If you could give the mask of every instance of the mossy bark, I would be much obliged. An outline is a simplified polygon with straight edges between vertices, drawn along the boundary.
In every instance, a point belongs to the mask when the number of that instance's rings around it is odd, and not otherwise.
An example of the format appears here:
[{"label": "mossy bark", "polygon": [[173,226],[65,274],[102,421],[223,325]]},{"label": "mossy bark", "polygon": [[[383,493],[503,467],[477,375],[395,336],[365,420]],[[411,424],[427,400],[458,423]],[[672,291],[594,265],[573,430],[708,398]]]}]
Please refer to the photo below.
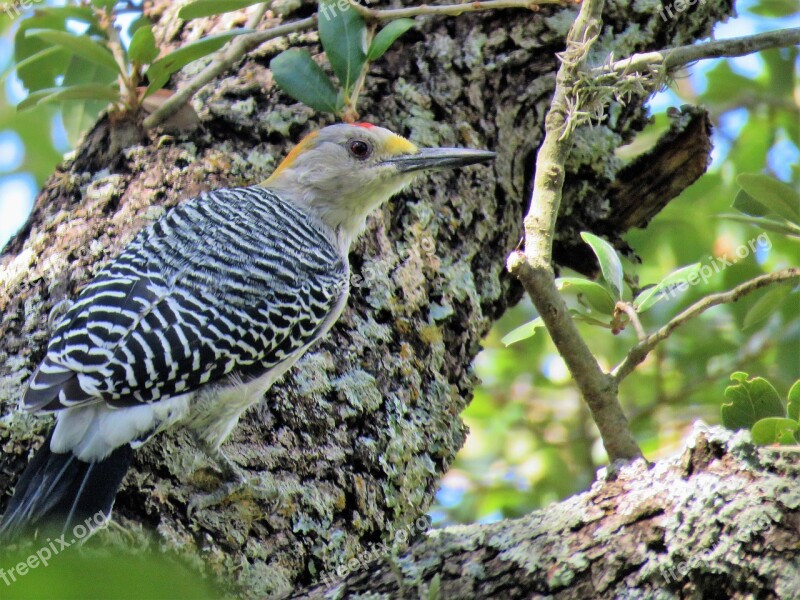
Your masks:
[{"label": "mossy bark", "polygon": [[753,447],[748,435],[697,425],[682,454],[649,466],[643,459],[616,469],[603,470],[589,491],[520,518],[487,525],[452,527],[431,532],[427,537],[399,553],[384,552],[368,564],[331,574],[322,584],[299,592],[291,597],[306,600],[329,598],[405,599],[409,598],[532,599],[572,600],[577,598],[700,599],[797,598],[800,585],[800,466],[793,452]]},{"label": "mossy bark", "polygon": [[[489,327],[521,293],[505,272],[505,256],[520,241],[532,167],[554,81],[558,52],[575,11],[549,8],[537,12],[515,11],[423,19],[372,70],[360,105],[361,117],[386,126],[425,146],[460,145],[498,150],[496,165],[427,177],[373,216],[351,256],[355,282],[347,311],[329,336],[245,417],[225,448],[227,454],[260,481],[257,492],[189,517],[186,508],[193,494],[218,484],[202,453],[184,431],[169,432],[140,451],[115,505],[116,520],[133,531],[156,529],[162,542],[204,562],[208,569],[250,597],[283,596],[417,522],[432,501],[438,482],[464,441],[466,429],[459,415],[469,401],[476,381],[470,366]],[[319,50],[315,33],[266,43],[224,77],[200,91],[193,103],[204,121],[200,129],[170,138],[141,132],[138,118],[122,121],[103,118],[41,191],[28,224],[5,250],[0,291],[0,403],[5,416],[0,433],[1,510],[18,475],[50,422],[13,412],[15,402],[47,346],[49,313],[58,302],[71,296],[140,229],[174,205],[207,189],[260,182],[301,135],[331,121],[291,101],[274,86],[268,61],[290,43]],[[624,232],[613,218],[616,204],[637,201],[613,194],[619,164],[612,151],[631,140],[647,121],[640,100],[611,108],[607,122],[578,132],[570,160],[555,260],[591,273],[595,265],[575,250],[580,230],[597,230],[615,238]],[[732,11],[730,1],[708,0],[669,22],[658,16],[658,2],[609,2],[603,35],[596,45],[597,59],[687,42],[708,35],[712,24]],[[177,45],[215,30],[229,29],[238,17],[229,15],[183,25],[175,16],[177,5],[160,0],[150,10],[161,38]],[[693,180],[681,171],[675,174],[678,192]],[[301,3],[294,14],[306,15],[313,7]],[[626,220],[623,228],[645,224]]]}]

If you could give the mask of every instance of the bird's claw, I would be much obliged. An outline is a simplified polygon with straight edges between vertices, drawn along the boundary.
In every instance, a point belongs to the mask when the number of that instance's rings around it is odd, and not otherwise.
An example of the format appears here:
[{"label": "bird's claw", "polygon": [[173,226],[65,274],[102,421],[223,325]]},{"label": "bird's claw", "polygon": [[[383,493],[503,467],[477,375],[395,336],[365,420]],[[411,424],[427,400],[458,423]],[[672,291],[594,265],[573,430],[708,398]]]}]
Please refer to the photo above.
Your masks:
[{"label": "bird's claw", "polygon": [[204,494],[198,494],[192,497],[187,508],[188,516],[192,517],[197,510],[203,510],[222,503],[238,493],[242,492],[248,488],[249,481],[246,478],[238,479],[224,483],[216,490],[212,492]]},{"label": "bird's claw", "polygon": [[195,495],[190,501],[187,510],[190,517],[198,510],[206,509],[224,502],[237,495],[246,495],[253,498],[269,500],[273,500],[278,492],[274,484],[265,481],[260,477],[246,477],[241,471],[237,471],[237,477],[233,480],[222,484],[213,492]]},{"label": "bird's claw", "polygon": [[253,497],[269,499],[275,495],[275,487],[264,483],[260,477],[252,477],[239,466],[218,449],[207,449],[206,453],[210,459],[214,461],[223,481],[219,485],[216,490],[208,493],[201,493],[192,497],[187,508],[189,518],[198,510],[206,509],[225,502],[234,496],[246,494]]}]

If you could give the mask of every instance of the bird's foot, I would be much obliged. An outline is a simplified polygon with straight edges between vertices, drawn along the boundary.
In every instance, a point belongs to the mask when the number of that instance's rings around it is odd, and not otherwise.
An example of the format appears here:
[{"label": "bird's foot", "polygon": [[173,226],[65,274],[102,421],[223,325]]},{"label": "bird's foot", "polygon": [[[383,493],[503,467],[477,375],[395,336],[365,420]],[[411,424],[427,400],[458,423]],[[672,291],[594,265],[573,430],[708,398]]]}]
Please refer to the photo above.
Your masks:
[{"label": "bird's foot", "polygon": [[187,511],[190,517],[198,510],[202,510],[223,503],[236,496],[246,495],[251,497],[268,499],[275,495],[274,485],[267,485],[260,476],[252,477],[219,450],[207,452],[208,456],[216,463],[217,468],[222,475],[223,481],[213,492],[197,494],[190,500]]},{"label": "bird's foot", "polygon": [[190,501],[187,510],[190,517],[199,510],[203,510],[222,503],[242,492],[248,488],[248,480],[240,480],[226,482],[213,492],[194,495]]},{"label": "bird's foot", "polygon": [[208,493],[195,495],[190,501],[188,507],[189,517],[199,509],[205,509],[224,502],[231,497],[247,488],[249,479],[243,470],[220,450],[206,448],[206,454],[214,463],[221,476],[222,481],[215,491]]},{"label": "bird's foot", "polygon": [[261,477],[243,477],[223,483],[213,492],[195,495],[190,501],[188,507],[188,513],[190,517],[198,510],[206,509],[225,502],[236,496],[245,496],[258,499],[272,500],[278,495],[274,484],[265,483]]}]

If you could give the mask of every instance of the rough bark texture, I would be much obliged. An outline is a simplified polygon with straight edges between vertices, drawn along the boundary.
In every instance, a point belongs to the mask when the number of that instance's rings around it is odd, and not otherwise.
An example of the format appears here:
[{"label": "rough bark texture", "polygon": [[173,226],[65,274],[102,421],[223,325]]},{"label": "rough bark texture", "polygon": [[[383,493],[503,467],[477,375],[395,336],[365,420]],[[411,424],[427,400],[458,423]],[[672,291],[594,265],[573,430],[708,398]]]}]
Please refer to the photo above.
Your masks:
[{"label": "rough bark texture", "polygon": [[[162,541],[192,557],[201,556],[209,569],[253,597],[285,595],[414,522],[428,509],[440,478],[465,440],[465,427],[458,416],[471,397],[475,379],[469,367],[492,323],[520,293],[504,272],[505,256],[518,243],[533,162],[554,81],[556,57],[575,12],[570,9],[551,8],[537,12],[518,11],[424,20],[375,66],[361,104],[362,117],[388,126],[424,146],[465,145],[498,150],[496,165],[428,178],[374,216],[351,258],[357,280],[347,311],[329,336],[241,422],[226,449],[227,454],[260,480],[259,491],[189,517],[185,508],[192,495],[217,483],[202,454],[183,431],[165,434],[137,454],[135,467],[126,479],[114,510],[118,520],[133,531],[155,528]],[[267,176],[291,143],[325,121],[304,107],[292,104],[273,84],[267,63],[290,42],[281,39],[263,46],[224,78],[200,92],[194,103],[204,120],[202,128],[180,139],[141,134],[134,123],[102,121],[40,193],[30,222],[6,249],[1,276],[0,402],[5,415],[0,432],[1,511],[17,477],[50,422],[12,411],[22,387],[45,351],[48,313],[61,300],[72,295],[141,228],[169,207],[206,189],[257,182]],[[612,107],[607,123],[579,131],[570,163],[557,256],[567,263],[578,232],[608,221],[616,200],[608,192],[620,167],[612,151],[631,140],[647,121],[640,103]],[[688,42],[708,34],[713,23],[732,11],[730,0],[708,0],[668,23],[657,14],[658,1],[609,2],[604,33],[596,48],[598,59]],[[161,0],[150,9],[162,37],[177,45],[214,30],[229,29],[238,16],[196,21],[184,26],[175,17],[177,6]],[[314,33],[290,41],[318,51]],[[304,5],[295,14],[306,15],[312,8]]]},{"label": "rough bark texture", "polygon": [[597,482],[586,492],[522,518],[483,526],[463,526],[436,530],[397,556],[386,552],[364,568],[350,574],[346,568],[325,583],[292,596],[308,600],[330,598],[406,599],[410,598],[533,599],[573,600],[579,598],[698,599],[797,598],[800,585],[800,466],[795,452],[753,447],[748,435],[697,425],[682,455],[649,466],[643,459],[618,469],[601,470]]}]

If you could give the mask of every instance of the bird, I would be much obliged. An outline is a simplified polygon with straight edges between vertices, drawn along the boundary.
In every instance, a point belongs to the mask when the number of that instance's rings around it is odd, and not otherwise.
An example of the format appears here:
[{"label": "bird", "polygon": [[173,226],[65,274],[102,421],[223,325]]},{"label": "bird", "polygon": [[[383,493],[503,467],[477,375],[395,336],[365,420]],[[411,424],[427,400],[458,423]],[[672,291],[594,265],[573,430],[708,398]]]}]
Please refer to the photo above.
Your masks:
[{"label": "bird", "polygon": [[132,462],[133,451],[165,429],[185,425],[227,477],[242,476],[220,448],[245,410],[263,398],[270,387],[328,332],[344,310],[349,294],[351,244],[365,228],[366,217],[423,173],[493,161],[495,152],[463,148],[420,148],[406,138],[368,122],[333,124],[308,134],[288,154],[266,180],[255,186],[211,190],[179,204],[142,231],[81,290],[54,326],[44,358],[33,373],[20,402],[20,411],[38,414],[55,413],[55,425],[19,479],[0,526],[0,541],[6,543],[50,531],[65,533],[89,519],[109,518],[118,489]]}]

